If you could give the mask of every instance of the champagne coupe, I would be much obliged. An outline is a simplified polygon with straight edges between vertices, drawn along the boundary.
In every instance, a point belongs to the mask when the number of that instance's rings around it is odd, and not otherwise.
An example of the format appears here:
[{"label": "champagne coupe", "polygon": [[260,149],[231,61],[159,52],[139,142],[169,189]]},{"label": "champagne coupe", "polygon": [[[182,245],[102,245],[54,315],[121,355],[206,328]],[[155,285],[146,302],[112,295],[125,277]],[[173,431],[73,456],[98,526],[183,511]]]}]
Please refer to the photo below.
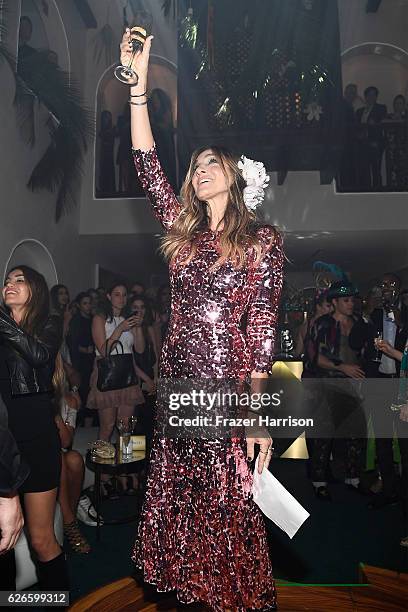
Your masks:
[{"label": "champagne coupe", "polygon": [[120,65],[115,68],[114,74],[117,79],[123,83],[128,84],[130,80],[134,80],[133,85],[138,84],[138,76],[132,66],[135,57],[138,52],[143,50],[144,44],[147,38],[151,33],[152,29],[152,17],[148,12],[140,11],[135,14],[133,21],[133,25],[130,28],[132,51],[128,65]]},{"label": "champagne coupe", "polygon": [[381,332],[377,332],[376,336],[374,340],[374,344],[377,350],[376,349],[376,354],[375,358],[372,359],[373,362],[380,363],[382,359],[382,355],[380,350],[378,348],[378,342],[382,340],[383,339],[382,334]]}]

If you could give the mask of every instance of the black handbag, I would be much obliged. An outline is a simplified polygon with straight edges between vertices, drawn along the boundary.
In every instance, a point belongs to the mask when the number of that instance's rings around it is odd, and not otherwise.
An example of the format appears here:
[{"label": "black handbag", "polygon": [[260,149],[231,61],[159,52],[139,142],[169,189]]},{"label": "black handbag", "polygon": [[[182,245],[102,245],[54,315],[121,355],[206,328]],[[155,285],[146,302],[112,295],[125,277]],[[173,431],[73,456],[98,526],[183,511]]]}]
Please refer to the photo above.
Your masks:
[{"label": "black handbag", "polygon": [[[134,365],[133,355],[124,353],[123,344],[119,341],[115,341],[111,346],[107,355],[97,361],[98,374],[97,381],[97,389],[102,392],[123,389],[137,384],[137,378]],[[121,347],[123,353],[113,354],[112,353],[117,344]],[[105,347],[106,354],[108,341],[107,341]]]}]

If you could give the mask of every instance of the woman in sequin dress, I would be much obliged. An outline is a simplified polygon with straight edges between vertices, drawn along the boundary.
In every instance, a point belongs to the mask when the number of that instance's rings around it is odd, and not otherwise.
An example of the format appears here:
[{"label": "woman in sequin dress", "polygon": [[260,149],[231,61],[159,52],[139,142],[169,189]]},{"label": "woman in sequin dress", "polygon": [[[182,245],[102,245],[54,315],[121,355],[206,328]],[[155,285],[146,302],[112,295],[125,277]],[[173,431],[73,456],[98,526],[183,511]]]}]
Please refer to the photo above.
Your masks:
[{"label": "woman in sequin dress", "polygon": [[[184,379],[193,378],[225,380],[251,379],[251,390],[256,390],[271,370],[278,302],[282,283],[282,243],[280,235],[271,226],[255,224],[255,216],[246,209],[243,199],[244,180],[233,157],[222,149],[204,149],[195,154],[182,191],[184,206],[178,202],[159,164],[150,127],[146,103],[147,70],[151,41],[151,36],[133,63],[140,82],[130,88],[133,154],[137,172],[156,215],[166,233],[162,248],[169,259],[172,300],[169,327],[161,353],[160,379]],[[263,437],[218,439],[164,437],[156,431],[152,446],[146,495],[132,558],[148,583],[155,584],[159,592],[175,590],[181,603],[199,602],[216,612],[276,609],[276,595],[263,518],[251,495],[252,477],[248,463],[254,456],[254,444],[260,444],[259,471],[268,466],[271,453],[271,440],[267,433]],[[127,65],[130,57],[130,33],[126,30],[121,45],[121,63]],[[246,319],[246,330],[242,331],[242,321]]]}]

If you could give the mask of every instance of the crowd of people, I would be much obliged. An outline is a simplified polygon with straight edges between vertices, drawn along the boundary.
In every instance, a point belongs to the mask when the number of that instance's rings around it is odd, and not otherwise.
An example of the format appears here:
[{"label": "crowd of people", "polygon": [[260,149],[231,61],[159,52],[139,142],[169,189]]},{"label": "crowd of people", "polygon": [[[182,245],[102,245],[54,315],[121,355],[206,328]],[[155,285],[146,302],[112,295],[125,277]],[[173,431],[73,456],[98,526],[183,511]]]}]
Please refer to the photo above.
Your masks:
[{"label": "crowd of people", "polygon": [[[142,283],[134,283],[129,291],[121,282],[106,290],[101,287],[82,292],[72,301],[67,287],[61,284],[53,286],[49,292],[43,276],[28,266],[19,266],[8,273],[3,292],[4,307],[0,317],[0,390],[2,398],[8,409],[8,424],[24,460],[16,459],[11,467],[0,463],[2,480],[4,467],[7,471],[7,480],[26,478],[18,489],[24,500],[24,514],[31,547],[35,551],[38,576],[43,588],[66,589],[68,584],[65,559],[54,533],[54,515],[56,500],[60,504],[66,540],[75,553],[88,553],[91,547],[80,530],[79,521],[91,526],[96,526],[96,514],[89,496],[83,493],[84,459],[80,453],[71,448],[76,425],[99,425],[99,439],[111,440],[117,417],[136,414],[139,430],[150,440],[152,432],[153,408],[157,378],[158,358],[169,317],[169,290],[167,285],[145,291]],[[133,355],[137,377],[135,386],[102,394],[96,387],[96,359],[111,352],[120,353],[118,348],[109,344],[117,340],[122,343],[124,351]],[[12,551],[0,558],[3,584],[13,587],[14,565]],[[103,481],[103,489],[107,496],[111,488],[110,483]],[[32,470],[27,478],[26,463]],[[36,409],[34,424],[31,416]],[[1,543],[6,545],[4,536]]]},{"label": "crowd of people", "polygon": [[[378,88],[374,86],[367,87],[364,92],[364,99],[359,95],[357,84],[350,83],[345,87],[343,100],[346,129],[346,141],[339,179],[339,183],[341,191],[379,191],[383,189],[404,191],[408,189],[408,178],[407,101],[404,95],[399,94],[394,97],[392,112],[388,111],[387,106],[378,102],[380,93]],[[383,172],[383,160],[386,164]]]},{"label": "crowd of people", "polygon": [[[308,394],[308,408],[316,412],[319,430],[327,433],[320,438],[312,436],[308,437],[309,473],[316,495],[320,500],[331,501],[329,464],[332,451],[342,443],[345,460],[345,482],[351,490],[370,497],[369,506],[375,510],[402,500],[405,517],[408,517],[408,408],[405,381],[408,374],[408,291],[402,289],[399,276],[388,272],[368,294],[365,300],[360,300],[356,287],[346,279],[333,283],[329,289],[318,292],[313,313],[304,322],[298,330],[297,352],[304,360],[303,378]],[[378,477],[369,488],[362,486],[361,477],[366,467],[368,430],[368,417],[371,417],[374,435]],[[396,471],[393,456],[394,429],[397,433],[401,462]],[[401,546],[408,546],[408,536],[401,540]],[[342,426],[348,422],[348,427],[339,435]]]}]

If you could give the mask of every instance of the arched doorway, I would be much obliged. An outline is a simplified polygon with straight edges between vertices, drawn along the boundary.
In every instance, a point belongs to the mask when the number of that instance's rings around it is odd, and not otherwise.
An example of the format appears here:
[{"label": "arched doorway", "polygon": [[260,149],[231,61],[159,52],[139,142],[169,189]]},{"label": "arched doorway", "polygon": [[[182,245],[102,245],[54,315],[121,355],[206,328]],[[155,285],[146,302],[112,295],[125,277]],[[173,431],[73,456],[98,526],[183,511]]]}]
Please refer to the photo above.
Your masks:
[{"label": "arched doorway", "polygon": [[55,264],[51,254],[45,245],[36,239],[28,238],[20,241],[14,246],[7,261],[3,274],[3,280],[9,269],[17,265],[26,265],[31,267],[41,273],[45,278],[49,288],[58,283],[58,277]]},{"label": "arched doorway", "polygon": [[392,44],[377,42],[368,42],[345,50],[342,54],[342,69],[343,85],[345,86],[349,83],[354,83],[358,86],[359,94],[362,95],[366,87],[375,86],[379,89],[379,102],[386,104],[389,111],[391,112],[394,97],[399,94],[408,95],[408,53],[403,49]]},{"label": "arched doorway", "polygon": [[[106,69],[100,78],[97,88],[95,106],[96,137],[95,142],[94,167],[94,190],[95,198],[109,198],[144,197],[144,193],[137,180],[131,156],[129,92],[127,87],[114,78],[113,73],[116,63]],[[169,131],[173,140],[176,126],[177,110],[177,70],[175,64],[160,56],[153,54],[150,56],[149,79],[149,88],[153,95],[149,103],[149,110],[154,132],[153,117],[155,108],[154,99],[159,98],[169,115],[168,121],[171,125]],[[168,178],[174,187],[177,182],[176,171],[170,172],[166,169],[166,164],[161,160]],[[172,158],[173,165],[176,157],[176,148],[173,141],[172,152],[166,156]],[[156,134],[157,149],[160,157],[161,150],[159,139]]]}]

